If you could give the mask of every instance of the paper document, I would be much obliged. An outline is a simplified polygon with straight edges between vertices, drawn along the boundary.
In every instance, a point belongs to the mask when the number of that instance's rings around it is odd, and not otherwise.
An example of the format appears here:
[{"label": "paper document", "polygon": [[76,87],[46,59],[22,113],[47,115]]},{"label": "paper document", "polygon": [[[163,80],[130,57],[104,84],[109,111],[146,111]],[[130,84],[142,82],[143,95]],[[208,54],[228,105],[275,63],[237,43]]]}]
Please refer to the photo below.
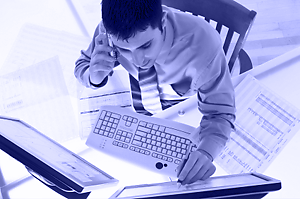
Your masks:
[{"label": "paper document", "polygon": [[109,79],[109,80],[105,86],[101,88],[93,90],[94,89],[85,88],[79,100],[79,109],[80,113],[79,117],[80,129],[80,136],[83,140],[87,138],[96,119],[100,106],[107,105],[112,105],[124,107],[131,107],[131,95],[129,87],[128,73],[124,70],[115,70],[113,75]]},{"label": "paper document", "polygon": [[236,108],[237,108],[235,125],[236,127],[236,131],[231,133],[231,139],[227,145],[215,161],[226,171],[230,174],[242,173],[255,171],[256,172],[263,173],[265,170],[288,142],[300,129],[300,111],[294,107],[265,87],[256,79],[249,75],[235,88],[236,98]]},{"label": "paper document", "polygon": [[20,119],[31,125],[41,132],[58,142],[63,142],[75,138],[79,136],[78,127],[71,101],[64,79],[61,66],[57,56],[55,57],[22,69],[15,72],[9,73],[0,77],[0,115],[8,116]]},{"label": "paper document", "polygon": [[76,79],[74,75],[75,61],[79,58],[81,49],[85,49],[89,46],[90,39],[85,37],[79,36],[62,31],[47,28],[31,24],[25,24],[20,31],[18,36],[4,64],[0,69],[0,75],[11,73],[44,60],[49,59],[55,56],[58,56],[62,69],[67,88],[70,95],[77,97],[82,87]]}]

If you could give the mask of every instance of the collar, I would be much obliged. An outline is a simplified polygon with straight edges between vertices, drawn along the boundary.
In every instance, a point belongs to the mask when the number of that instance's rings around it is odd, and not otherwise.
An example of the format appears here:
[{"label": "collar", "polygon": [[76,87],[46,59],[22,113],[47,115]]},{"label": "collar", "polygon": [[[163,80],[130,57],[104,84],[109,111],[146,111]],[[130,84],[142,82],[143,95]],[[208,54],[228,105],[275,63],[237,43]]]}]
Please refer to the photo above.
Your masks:
[{"label": "collar", "polygon": [[161,51],[156,61],[156,63],[160,64],[164,64],[171,49],[174,39],[174,28],[171,23],[168,14],[166,19],[167,21],[166,26],[164,32],[165,30],[165,38],[164,43],[162,47]]}]

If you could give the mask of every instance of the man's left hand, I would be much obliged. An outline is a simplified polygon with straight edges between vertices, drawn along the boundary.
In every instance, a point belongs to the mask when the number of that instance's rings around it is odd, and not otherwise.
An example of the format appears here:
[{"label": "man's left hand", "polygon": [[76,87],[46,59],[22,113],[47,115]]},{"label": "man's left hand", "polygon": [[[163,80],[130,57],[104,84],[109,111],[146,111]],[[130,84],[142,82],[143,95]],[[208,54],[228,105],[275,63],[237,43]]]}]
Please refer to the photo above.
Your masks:
[{"label": "man's left hand", "polygon": [[196,150],[196,151],[190,153],[188,158],[187,161],[182,161],[177,168],[177,172],[178,180],[180,180],[182,185],[189,184],[193,183],[199,180],[205,180],[215,173],[216,169],[216,168],[209,158],[205,154],[200,151]]}]

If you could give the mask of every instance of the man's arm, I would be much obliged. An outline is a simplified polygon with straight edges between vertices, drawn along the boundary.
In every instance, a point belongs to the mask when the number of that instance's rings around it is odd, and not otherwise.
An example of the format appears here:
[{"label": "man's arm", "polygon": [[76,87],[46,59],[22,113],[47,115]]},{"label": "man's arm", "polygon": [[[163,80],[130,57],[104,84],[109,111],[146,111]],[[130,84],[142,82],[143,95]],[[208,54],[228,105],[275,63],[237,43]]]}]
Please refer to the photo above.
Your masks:
[{"label": "man's arm", "polygon": [[216,52],[216,54],[210,63],[209,63],[196,82],[198,102],[198,109],[202,112],[203,116],[194,138],[199,141],[197,150],[191,153],[186,163],[182,163],[178,166],[177,171],[178,179],[184,184],[189,184],[199,180],[204,180],[211,176],[215,172],[215,168],[212,162],[219,154],[225,146],[227,141],[229,141],[231,132],[234,127],[233,123],[235,119],[235,100],[234,89],[231,81],[231,77],[222,48],[219,48]]},{"label": "man's arm", "polygon": [[233,86],[231,81],[231,77],[227,63],[222,49],[219,49],[215,57],[209,65],[203,75],[202,81],[197,94],[198,100],[198,108],[203,115],[199,128],[199,144],[198,149],[203,151],[210,155],[212,160],[216,158],[225,146],[226,142],[230,140],[230,132],[234,129],[235,113],[236,112],[235,105],[235,95]]},{"label": "man's arm", "polygon": [[[107,55],[106,51],[110,50],[104,45],[107,45],[102,37],[104,32],[99,32],[99,24],[95,31],[91,42],[86,50],[81,50],[81,55],[75,63],[75,68],[74,73],[75,77],[79,80],[80,83],[89,88],[96,89],[103,86],[107,83],[108,79],[108,75],[112,75],[112,68],[120,64],[115,60]],[[91,76],[92,74],[94,78],[100,79],[100,82],[93,82]],[[105,65],[101,65],[101,61],[103,64],[103,61],[107,61]],[[112,62],[112,64],[108,65],[107,62]]]}]

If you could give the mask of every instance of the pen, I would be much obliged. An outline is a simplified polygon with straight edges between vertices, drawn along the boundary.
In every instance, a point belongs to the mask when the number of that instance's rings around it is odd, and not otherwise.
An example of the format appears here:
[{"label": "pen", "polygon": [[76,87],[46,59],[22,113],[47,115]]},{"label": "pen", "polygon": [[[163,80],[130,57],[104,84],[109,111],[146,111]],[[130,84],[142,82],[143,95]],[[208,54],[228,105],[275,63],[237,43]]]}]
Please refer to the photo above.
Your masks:
[{"label": "pen", "polygon": [[[183,161],[182,165],[181,170],[180,168],[179,175],[180,173],[184,167],[189,157],[190,151],[191,153],[191,146],[190,144],[190,149],[187,153],[185,157],[183,158],[182,163]],[[177,188],[179,189],[182,185],[182,181],[178,179],[177,182]]]}]

